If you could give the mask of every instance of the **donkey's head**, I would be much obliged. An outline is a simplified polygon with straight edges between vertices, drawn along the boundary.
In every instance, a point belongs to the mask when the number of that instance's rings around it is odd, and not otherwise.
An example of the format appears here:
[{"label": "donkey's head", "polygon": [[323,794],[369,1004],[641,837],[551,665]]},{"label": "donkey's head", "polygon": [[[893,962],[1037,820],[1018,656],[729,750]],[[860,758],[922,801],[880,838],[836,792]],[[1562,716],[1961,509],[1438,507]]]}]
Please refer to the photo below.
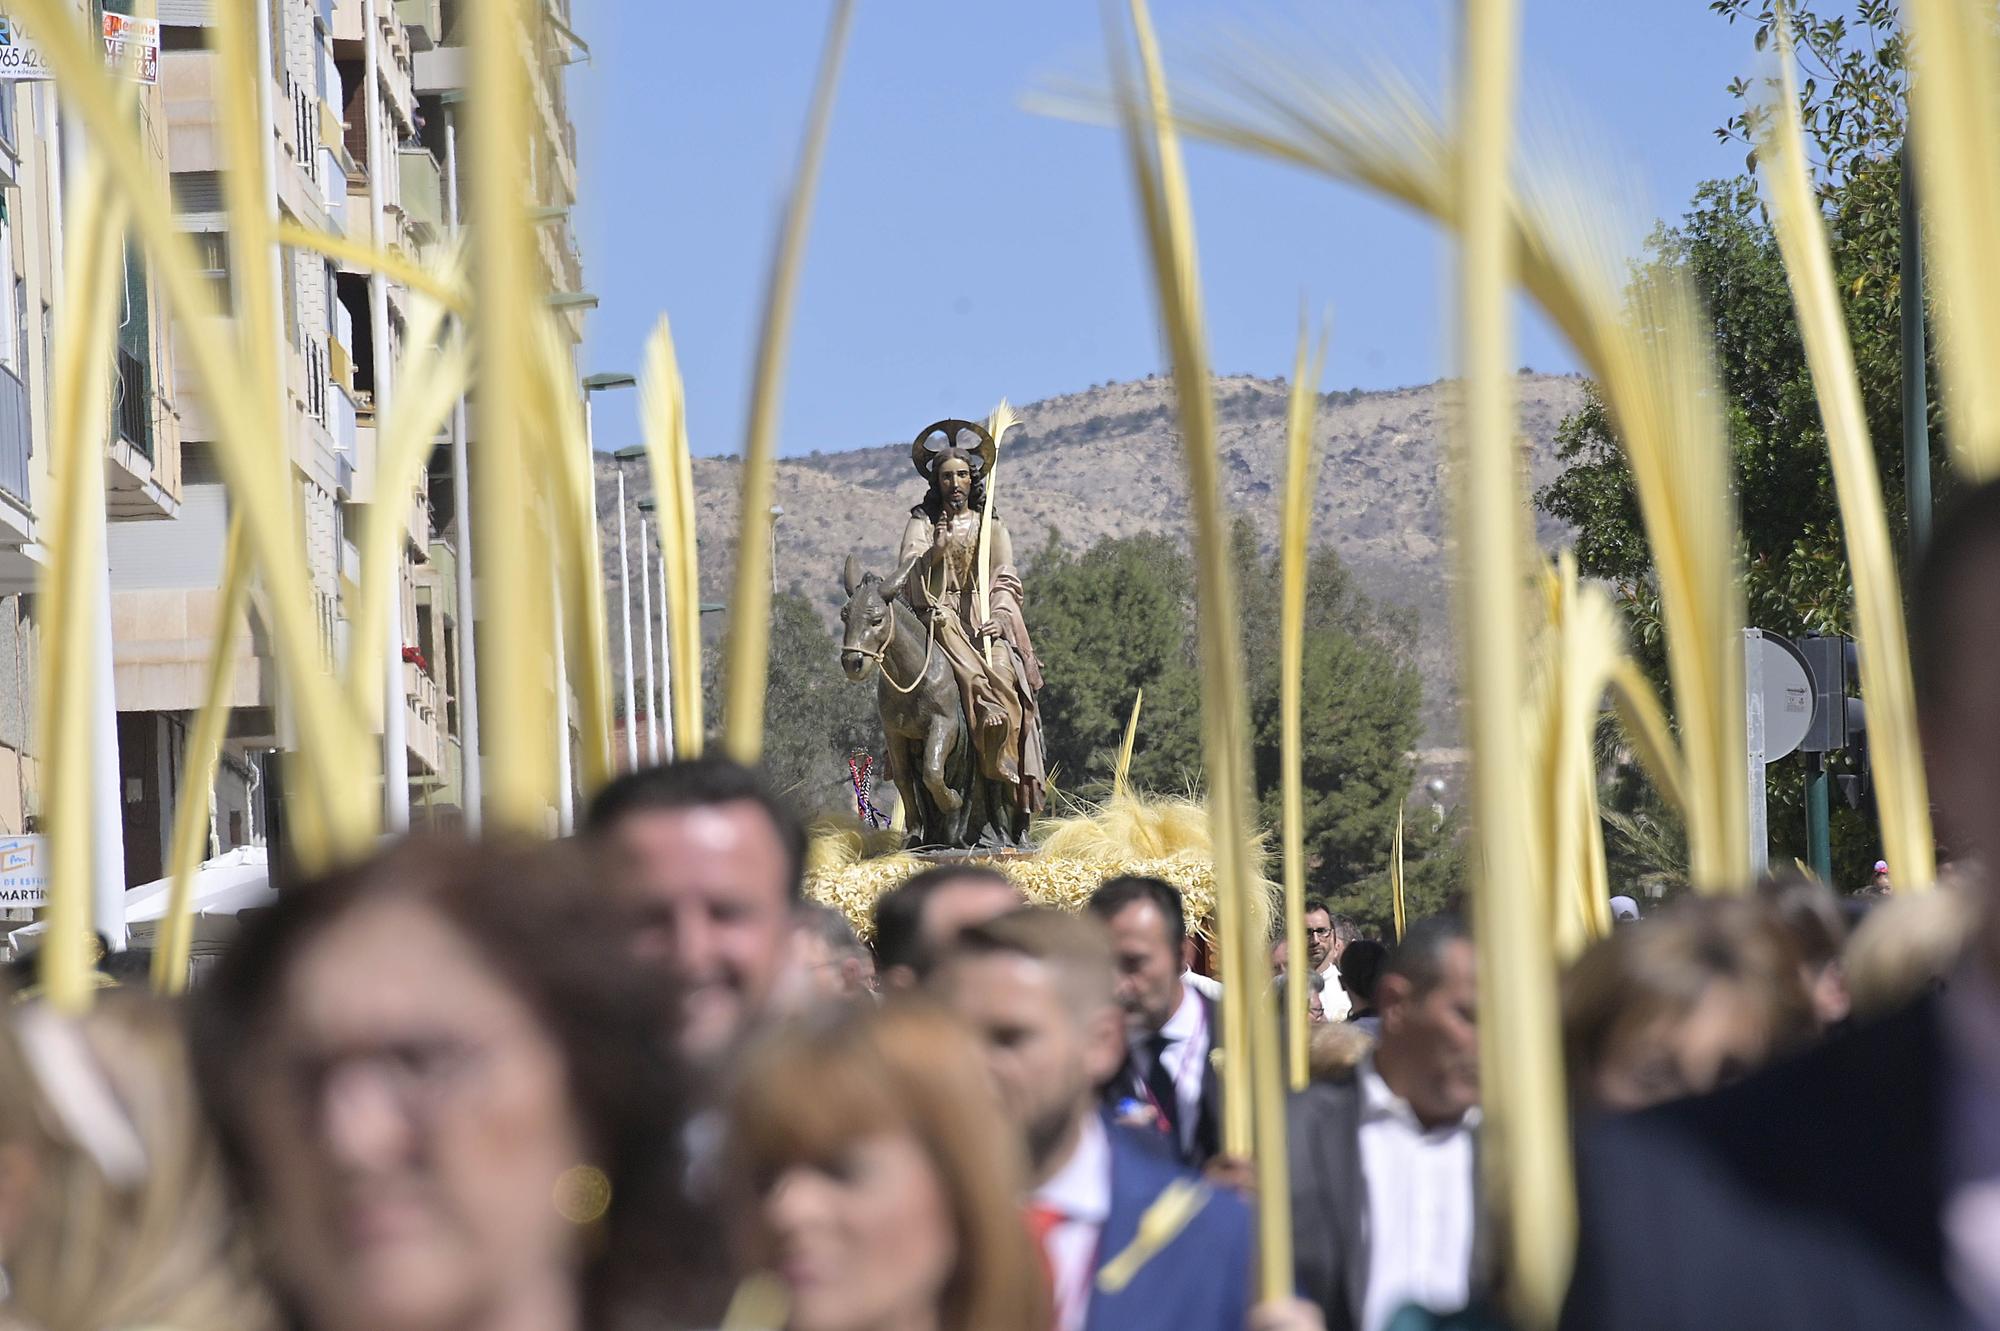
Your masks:
[{"label": "donkey's head", "polygon": [[862,574],[857,557],[850,555],[845,561],[842,582],[849,599],[841,614],[844,630],[841,657],[842,670],[853,681],[864,682],[879,664],[892,639],[894,622],[889,589],[874,573]]}]

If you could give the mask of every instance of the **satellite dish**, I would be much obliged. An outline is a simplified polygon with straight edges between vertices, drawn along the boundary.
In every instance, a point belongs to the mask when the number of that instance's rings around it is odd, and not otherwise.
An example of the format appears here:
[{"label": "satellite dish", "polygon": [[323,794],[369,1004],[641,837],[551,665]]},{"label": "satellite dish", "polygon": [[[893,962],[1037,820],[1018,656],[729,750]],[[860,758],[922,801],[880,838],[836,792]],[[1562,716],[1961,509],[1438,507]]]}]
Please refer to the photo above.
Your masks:
[{"label": "satellite dish", "polygon": [[1768,763],[1793,753],[1805,739],[1813,717],[1815,690],[1805,656],[1790,640],[1764,630],[1749,640],[1746,647],[1757,656],[1750,665],[1759,681],[1763,707],[1763,759]]}]

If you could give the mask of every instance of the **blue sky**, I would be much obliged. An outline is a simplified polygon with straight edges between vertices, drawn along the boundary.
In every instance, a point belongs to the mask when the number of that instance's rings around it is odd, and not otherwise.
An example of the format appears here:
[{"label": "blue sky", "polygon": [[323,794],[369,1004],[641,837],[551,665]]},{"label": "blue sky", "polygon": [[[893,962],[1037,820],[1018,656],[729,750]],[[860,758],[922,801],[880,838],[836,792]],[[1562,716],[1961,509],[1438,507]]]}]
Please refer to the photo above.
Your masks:
[{"label": "blue sky", "polygon": [[[827,157],[794,330],[780,444],[786,454],[903,440],[934,417],[983,415],[1003,393],[1019,403],[1163,368],[1129,188],[1113,131],[1042,118],[1021,109],[1022,95],[1048,73],[1101,70],[1098,5],[1089,0],[860,0]],[[575,19],[594,56],[570,71],[570,97],[581,140],[582,196],[578,219],[588,283],[603,301],[589,319],[584,371],[637,370],[645,338],[662,312],[673,319],[697,453],[739,450],[762,284],[829,6],[824,0],[575,0]],[[1314,178],[1197,146],[1189,156],[1215,367],[1225,373],[1287,374],[1301,295],[1335,319],[1325,388],[1383,388],[1430,381],[1449,372],[1446,247],[1415,218]],[[1743,150],[1712,135],[1733,109],[1723,85],[1752,68],[1749,31],[1710,14],[1706,0],[1527,0],[1524,79],[1529,105],[1551,104],[1590,134],[1637,186],[1635,221],[1680,214],[1698,181],[1741,170]],[[1319,0],[1287,6],[1210,0],[1154,0],[1172,60],[1223,28],[1309,17],[1317,30],[1359,32],[1431,83],[1443,76],[1455,3],[1450,0]],[[599,396],[596,441],[602,449],[637,442],[636,393]],[[1533,317],[1522,319],[1519,362],[1544,370],[1574,368],[1566,347]]]}]

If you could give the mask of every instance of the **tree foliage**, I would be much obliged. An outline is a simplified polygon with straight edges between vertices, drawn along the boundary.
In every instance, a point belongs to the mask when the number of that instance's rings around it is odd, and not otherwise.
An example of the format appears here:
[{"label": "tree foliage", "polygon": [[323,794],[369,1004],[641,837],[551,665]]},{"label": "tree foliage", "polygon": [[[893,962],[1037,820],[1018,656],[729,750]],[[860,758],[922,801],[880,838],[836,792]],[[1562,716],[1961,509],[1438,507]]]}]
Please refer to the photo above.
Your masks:
[{"label": "tree foliage", "polygon": [[[839,665],[839,644],[806,596],[796,588],[773,598],[763,764],[770,781],[807,817],[825,813],[854,812],[846,760],[856,751],[880,754],[882,742],[873,684],[861,685],[847,681]],[[704,686],[706,713],[711,719],[721,716],[721,702],[712,653]]]},{"label": "tree foliage", "polygon": [[[1136,691],[1146,691],[1132,770],[1135,785],[1157,791],[1199,791],[1201,784],[1201,704],[1190,562],[1178,545],[1158,536],[1107,539],[1078,555],[1052,539],[1026,572],[1030,619],[1047,676],[1042,708],[1048,751],[1068,788],[1101,787],[1108,780]],[[1305,838],[1314,889],[1349,894],[1386,866],[1397,805],[1413,781],[1412,751],[1420,734],[1421,681],[1414,661],[1414,625],[1406,615],[1381,608],[1358,590],[1335,551],[1316,552],[1309,568],[1303,681]],[[1262,822],[1274,835],[1280,821],[1279,594],[1277,559],[1259,554],[1250,524],[1239,523],[1232,538],[1240,600],[1234,613],[1244,635],[1253,767]],[[1424,874],[1456,884],[1444,838]],[[1412,864],[1434,849],[1424,841],[1411,856]],[[1387,919],[1386,882],[1382,881],[1380,918]]]}]

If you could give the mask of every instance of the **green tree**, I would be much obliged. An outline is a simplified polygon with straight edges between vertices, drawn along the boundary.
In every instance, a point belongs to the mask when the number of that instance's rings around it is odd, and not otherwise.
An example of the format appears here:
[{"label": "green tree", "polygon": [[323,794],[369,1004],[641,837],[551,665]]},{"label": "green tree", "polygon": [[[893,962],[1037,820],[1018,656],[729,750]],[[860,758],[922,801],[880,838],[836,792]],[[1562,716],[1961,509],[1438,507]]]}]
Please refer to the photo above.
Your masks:
[{"label": "green tree", "polygon": [[[1041,700],[1047,748],[1074,787],[1107,782],[1136,690],[1146,694],[1133,765],[1134,784],[1157,792],[1201,789],[1201,696],[1190,563],[1184,551],[1164,537],[1106,539],[1079,556],[1052,541],[1027,573],[1031,616],[1048,683]],[[1421,679],[1414,662],[1414,626],[1407,617],[1381,608],[1358,590],[1336,552],[1317,551],[1309,568],[1303,681],[1305,838],[1316,888],[1333,891],[1386,865],[1396,806],[1414,778],[1410,752],[1420,735]],[[1259,554],[1253,527],[1241,521],[1232,533],[1239,602],[1231,610],[1244,640],[1253,770],[1262,823],[1273,830],[1280,822],[1279,571],[1277,560]]]},{"label": "green tree", "polygon": [[[856,685],[845,678],[839,663],[839,645],[807,597],[796,587],[772,599],[763,764],[772,783],[806,816],[853,811],[846,760],[854,750],[878,753],[882,747],[873,686]],[[722,707],[717,671],[711,662],[704,685],[706,714],[713,725],[720,726]]]},{"label": "green tree", "polygon": [[1133,779],[1146,788],[1171,792],[1189,788],[1199,779],[1199,695],[1190,643],[1192,572],[1185,550],[1165,536],[1143,535],[1101,541],[1082,554],[1072,553],[1053,537],[1033,559],[1024,576],[1029,623],[1047,683],[1039,699],[1048,764],[1060,787],[1075,788],[1108,781],[1137,690],[1146,691]]}]

